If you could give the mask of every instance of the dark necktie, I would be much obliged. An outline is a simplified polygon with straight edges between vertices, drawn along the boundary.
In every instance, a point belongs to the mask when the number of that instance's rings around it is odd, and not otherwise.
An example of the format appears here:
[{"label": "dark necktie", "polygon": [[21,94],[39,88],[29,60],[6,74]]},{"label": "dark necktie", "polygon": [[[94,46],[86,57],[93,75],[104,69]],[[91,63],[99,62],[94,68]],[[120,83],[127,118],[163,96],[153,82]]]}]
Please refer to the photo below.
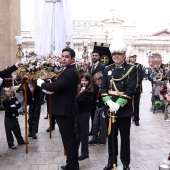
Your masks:
[{"label": "dark necktie", "polygon": [[93,74],[95,66],[96,65],[92,65],[91,72],[91,74]]}]

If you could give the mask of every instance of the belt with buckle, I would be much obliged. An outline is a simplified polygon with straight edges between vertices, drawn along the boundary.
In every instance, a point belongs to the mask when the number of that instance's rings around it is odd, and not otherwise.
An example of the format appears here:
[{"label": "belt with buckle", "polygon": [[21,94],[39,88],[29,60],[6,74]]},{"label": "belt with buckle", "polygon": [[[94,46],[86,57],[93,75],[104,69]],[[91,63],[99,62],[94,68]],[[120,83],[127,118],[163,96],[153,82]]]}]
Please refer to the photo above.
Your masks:
[{"label": "belt with buckle", "polygon": [[108,94],[116,95],[121,96],[125,93],[124,92],[120,92],[109,90],[108,89]]}]

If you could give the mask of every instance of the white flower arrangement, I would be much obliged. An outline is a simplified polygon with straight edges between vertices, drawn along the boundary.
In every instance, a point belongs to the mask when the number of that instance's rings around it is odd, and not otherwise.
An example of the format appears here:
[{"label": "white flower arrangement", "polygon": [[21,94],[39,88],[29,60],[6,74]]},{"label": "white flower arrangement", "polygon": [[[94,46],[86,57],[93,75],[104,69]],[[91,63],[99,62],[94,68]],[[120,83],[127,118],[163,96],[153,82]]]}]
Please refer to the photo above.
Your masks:
[{"label": "white flower arrangement", "polygon": [[37,70],[41,70],[43,69],[47,71],[49,71],[55,73],[60,73],[63,69],[62,65],[60,59],[61,61],[61,58],[57,56],[53,56],[51,55],[47,57],[45,57],[33,56],[29,58],[30,59],[26,61],[23,66],[23,69],[25,69],[25,71],[30,73],[31,74],[35,74],[35,72],[39,71]]},{"label": "white flower arrangement", "polygon": [[[23,68],[20,68],[18,73],[21,77],[25,77],[31,79],[45,78],[49,78],[58,77],[58,76],[63,70],[64,69],[61,62],[61,57],[57,56],[50,55],[47,57],[33,56],[27,59],[29,60],[25,61],[22,67]],[[76,64],[77,69],[80,71],[84,70],[84,64],[82,60],[76,60],[75,64]]]}]

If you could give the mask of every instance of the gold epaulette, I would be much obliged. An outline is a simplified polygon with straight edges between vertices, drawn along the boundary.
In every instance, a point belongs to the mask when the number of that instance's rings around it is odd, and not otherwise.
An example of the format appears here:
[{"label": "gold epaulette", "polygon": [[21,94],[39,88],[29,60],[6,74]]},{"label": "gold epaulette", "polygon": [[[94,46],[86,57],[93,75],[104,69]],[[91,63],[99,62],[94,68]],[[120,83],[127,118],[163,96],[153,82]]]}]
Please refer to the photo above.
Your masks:
[{"label": "gold epaulette", "polygon": [[109,67],[115,64],[113,63],[114,64],[107,65],[105,68]]}]

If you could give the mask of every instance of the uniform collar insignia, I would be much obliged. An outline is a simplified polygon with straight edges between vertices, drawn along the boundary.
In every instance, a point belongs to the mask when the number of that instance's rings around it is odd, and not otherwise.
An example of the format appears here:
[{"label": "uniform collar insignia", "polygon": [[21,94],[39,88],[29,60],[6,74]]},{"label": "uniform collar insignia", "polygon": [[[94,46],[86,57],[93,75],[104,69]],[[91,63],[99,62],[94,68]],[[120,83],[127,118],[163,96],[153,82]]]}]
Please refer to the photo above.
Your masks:
[{"label": "uniform collar insignia", "polygon": [[123,68],[124,66],[124,62],[120,65],[116,65],[115,63],[115,67],[116,69],[119,68]]}]

